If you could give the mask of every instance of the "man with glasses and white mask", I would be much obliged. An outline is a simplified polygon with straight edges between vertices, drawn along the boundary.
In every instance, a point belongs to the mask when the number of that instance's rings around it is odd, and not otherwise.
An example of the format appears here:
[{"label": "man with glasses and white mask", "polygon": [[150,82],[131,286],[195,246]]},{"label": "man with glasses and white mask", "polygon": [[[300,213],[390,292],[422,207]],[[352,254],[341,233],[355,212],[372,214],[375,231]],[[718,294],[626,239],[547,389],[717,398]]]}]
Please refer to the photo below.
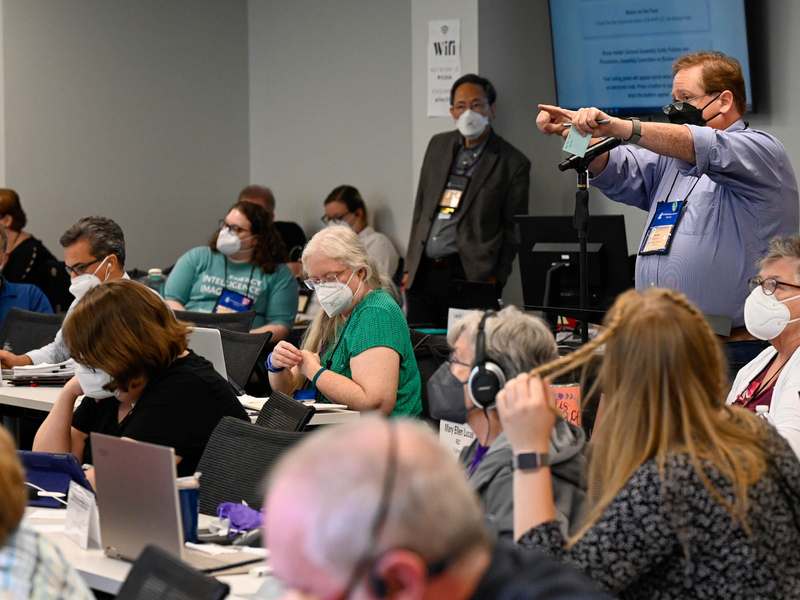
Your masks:
[{"label": "man with glasses and white mask", "polygon": [[741,369],[735,379],[726,403],[743,407],[764,416],[791,445],[794,452],[800,456],[800,354],[797,350],[800,346],[800,237],[774,238],[770,243],[768,254],[759,260],[760,272],[750,280],[751,292],[745,303],[744,316],[747,329],[756,339],[769,341],[770,346]]},{"label": "man with glasses and white mask", "polygon": [[530,160],[496,133],[491,125],[497,110],[495,87],[486,79],[472,73],[458,79],[451,88],[450,111],[458,130],[437,134],[430,140],[421,170],[406,258],[406,276],[402,279],[406,289],[408,323],[444,326],[455,290],[454,280],[493,283],[498,299],[511,271],[516,249],[513,216],[528,213]]},{"label": "man with glasses and white mask", "polygon": [[663,287],[680,291],[707,316],[715,315],[732,324],[730,332],[720,336],[733,373],[764,348],[745,327],[744,305],[748,292],[747,280],[755,274],[755,263],[770,238],[797,234],[800,208],[796,178],[784,146],[772,135],[753,129],[743,119],[747,104],[745,83],[739,61],[720,52],[699,52],[678,57],[673,65],[672,103],[663,108],[671,123],[647,122],[612,117],[595,107],[569,110],[543,104],[536,124],[545,135],[567,135],[566,122],[586,136],[619,138],[629,143],[597,157],[589,166],[593,186],[612,199],[650,212],[636,261],[636,288]]},{"label": "man with glasses and white mask", "polygon": [[[66,268],[71,278],[70,291],[75,298],[68,310],[68,315],[86,292],[94,286],[109,280],[128,277],[124,270],[125,252],[124,234],[118,224],[111,219],[99,216],[82,217],[60,237],[60,243],[64,250]],[[0,350],[0,360],[4,368],[35,364],[62,362],[70,358],[70,354],[59,330],[53,342],[45,346],[22,355],[17,355],[5,350]]]}]

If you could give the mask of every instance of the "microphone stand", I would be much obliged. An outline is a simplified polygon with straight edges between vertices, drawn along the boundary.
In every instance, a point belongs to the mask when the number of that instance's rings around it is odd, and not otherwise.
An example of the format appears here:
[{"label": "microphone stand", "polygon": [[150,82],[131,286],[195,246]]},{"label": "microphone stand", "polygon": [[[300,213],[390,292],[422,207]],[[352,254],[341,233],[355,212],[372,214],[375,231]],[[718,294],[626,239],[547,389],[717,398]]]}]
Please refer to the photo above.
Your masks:
[{"label": "microphone stand", "polygon": [[[579,245],[579,294],[581,310],[587,310],[589,302],[588,275],[588,254],[587,249],[589,218],[589,212],[588,169],[589,165],[596,157],[621,144],[621,140],[617,138],[607,138],[588,148],[583,158],[573,155],[558,165],[560,171],[574,169],[577,173],[577,186],[573,219],[573,227],[578,231]],[[588,321],[584,319],[580,323],[580,336],[582,345],[588,343]]]}]

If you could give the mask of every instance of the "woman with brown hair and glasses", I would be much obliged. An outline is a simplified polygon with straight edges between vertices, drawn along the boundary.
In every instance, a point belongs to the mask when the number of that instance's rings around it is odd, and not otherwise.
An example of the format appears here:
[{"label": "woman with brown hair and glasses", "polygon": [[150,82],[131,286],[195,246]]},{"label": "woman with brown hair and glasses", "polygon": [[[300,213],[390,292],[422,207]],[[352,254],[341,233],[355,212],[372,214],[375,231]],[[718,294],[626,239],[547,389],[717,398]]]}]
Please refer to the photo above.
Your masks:
[{"label": "woman with brown hair and glasses", "polygon": [[[192,474],[215,426],[225,415],[247,419],[246,412],[226,381],[214,369],[211,363],[187,348],[188,324],[177,320],[161,298],[144,285],[130,280],[116,279],[90,289],[65,320],[62,331],[64,341],[76,363],[76,375],[63,388],[53,408],[36,434],[32,449],[39,451],[73,453],[84,463],[92,463],[89,433],[98,432],[175,448],[179,476]],[[80,395],[86,395],[76,409],[75,405]]]},{"label": "woman with brown hair and glasses", "polygon": [[[632,290],[621,295],[607,315],[603,331],[580,350],[514,379],[497,395],[499,414],[515,454],[514,495],[515,536],[523,546],[538,548],[582,570],[612,593],[624,598],[795,598],[800,587],[800,563],[795,555],[800,543],[800,463],[785,440],[754,413],[724,404],[727,387],[726,367],[720,345],[702,315],[678,292],[654,288],[644,292]],[[605,396],[605,409],[594,430],[589,471],[591,509],[580,530],[565,540],[555,520],[547,443],[555,418],[555,400],[541,376],[553,377],[586,364],[602,348],[602,360],[597,381]]]},{"label": "woman with brown hair and glasses", "polygon": [[800,344],[800,237],[774,238],[770,243],[768,253],[759,261],[760,273],[750,280],[751,293],[745,302],[744,317],[747,330],[759,340],[768,340],[769,346],[755,358],[739,370],[726,401],[759,413],[787,439],[795,452],[800,457],[800,353],[796,352]]},{"label": "woman with brown hair and glasses", "polygon": [[170,307],[176,310],[207,312],[234,312],[255,311],[252,333],[272,332],[272,342],[286,338],[293,327],[298,305],[298,287],[295,277],[285,263],[290,259],[285,246],[273,224],[268,212],[259,204],[243,201],[233,205],[212,236],[208,245],[190,250],[178,260],[167,281],[164,294]]}]

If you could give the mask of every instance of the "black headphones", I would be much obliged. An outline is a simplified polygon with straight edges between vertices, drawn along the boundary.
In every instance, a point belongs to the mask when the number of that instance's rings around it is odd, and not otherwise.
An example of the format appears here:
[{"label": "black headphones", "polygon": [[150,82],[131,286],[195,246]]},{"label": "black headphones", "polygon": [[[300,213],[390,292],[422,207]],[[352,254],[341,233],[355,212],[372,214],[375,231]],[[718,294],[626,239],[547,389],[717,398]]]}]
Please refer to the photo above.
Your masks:
[{"label": "black headphones", "polygon": [[467,385],[468,394],[473,404],[477,407],[485,410],[496,407],[495,397],[506,383],[506,378],[502,368],[485,356],[485,324],[487,319],[496,316],[495,311],[486,311],[481,318],[476,336],[475,359],[475,365],[470,374]]}]

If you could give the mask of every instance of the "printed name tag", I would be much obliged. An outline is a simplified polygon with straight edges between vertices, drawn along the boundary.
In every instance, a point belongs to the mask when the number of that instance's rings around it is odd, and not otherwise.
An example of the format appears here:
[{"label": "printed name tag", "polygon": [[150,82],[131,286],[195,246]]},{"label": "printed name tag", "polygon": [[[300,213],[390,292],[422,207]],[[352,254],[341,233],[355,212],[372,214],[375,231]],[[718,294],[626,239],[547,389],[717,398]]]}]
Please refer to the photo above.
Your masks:
[{"label": "printed name tag", "polygon": [[674,231],[677,226],[686,203],[685,199],[677,201],[666,201],[658,203],[655,213],[646,233],[638,255],[659,254],[668,254]]},{"label": "printed name tag", "polygon": [[465,175],[450,174],[441,197],[439,204],[439,218],[449,218],[458,208],[471,178]]}]

